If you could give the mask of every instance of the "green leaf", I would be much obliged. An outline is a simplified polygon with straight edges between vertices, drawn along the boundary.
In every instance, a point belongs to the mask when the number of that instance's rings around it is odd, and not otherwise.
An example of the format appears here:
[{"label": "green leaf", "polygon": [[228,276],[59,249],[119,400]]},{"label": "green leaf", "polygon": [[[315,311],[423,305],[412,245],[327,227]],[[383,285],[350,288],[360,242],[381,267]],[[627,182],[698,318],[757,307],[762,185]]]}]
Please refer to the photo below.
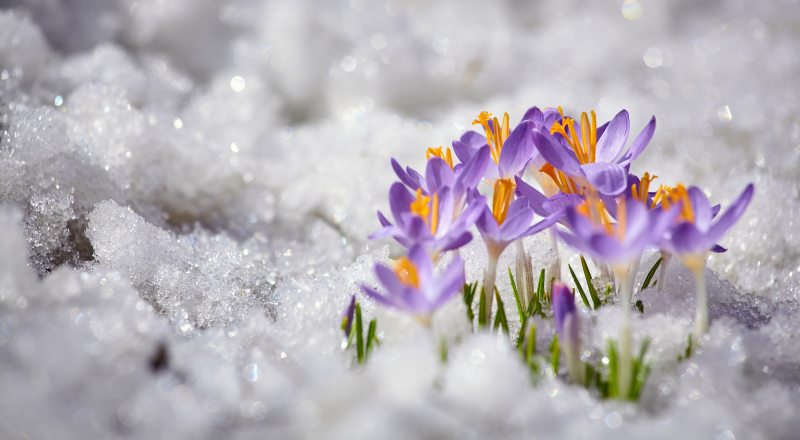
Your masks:
[{"label": "green leaf", "polygon": [[365,350],[363,332],[362,317],[360,304],[357,303],[355,306],[355,329],[356,337],[357,359],[358,363],[363,363],[365,360]]},{"label": "green leaf", "polygon": [[487,320],[488,322],[486,311],[486,303],[485,286],[481,287],[481,292],[479,300],[478,325],[479,328],[483,328],[487,326]]},{"label": "green leaf", "polygon": [[520,325],[524,327],[524,324],[527,317],[523,308],[519,293],[516,285],[514,277],[510,268],[508,268],[509,279],[510,279],[512,290],[519,315]]},{"label": "green leaf", "polygon": [[527,335],[525,339],[525,349],[524,358],[526,363],[529,367],[533,364],[534,360],[534,355],[536,351],[536,331],[537,331],[535,323],[531,321],[528,326]]},{"label": "green leaf", "polygon": [[617,377],[618,379],[618,358],[615,341],[609,340],[608,345],[608,390],[607,397],[612,398],[617,397],[619,391]]},{"label": "green leaf", "polygon": [[590,296],[594,304],[596,304],[596,308],[600,308],[600,300],[597,294],[597,292],[592,282],[592,276],[590,272],[587,264],[585,259],[581,254],[580,259]]},{"label": "green leaf", "polygon": [[497,310],[495,318],[494,329],[495,330],[502,326],[503,331],[507,334],[509,334],[509,327],[507,322],[507,318],[503,302],[500,296],[499,292],[495,287],[495,297],[497,304]]},{"label": "green leaf", "polygon": [[376,319],[372,319],[369,323],[366,341],[365,359],[369,357],[373,346],[374,341],[377,345],[377,340],[376,331],[377,323]]},{"label": "green leaf", "polygon": [[638,300],[635,302],[635,306],[640,313],[643,313],[644,311],[644,306],[642,300]]},{"label": "green leaf", "polygon": [[464,284],[463,299],[466,307],[466,311],[467,317],[470,323],[474,323],[475,316],[472,306],[473,308],[474,299],[477,288],[477,282],[471,284]]},{"label": "green leaf", "polygon": [[545,269],[542,267],[539,277],[537,285],[537,291],[536,293],[537,301],[540,305],[545,299]]},{"label": "green leaf", "polygon": [[663,259],[663,257],[659,257],[659,258],[649,271],[644,281],[640,290],[640,292],[648,288],[648,287]]},{"label": "green leaf", "polygon": [[690,332],[687,337],[687,345],[683,353],[679,354],[677,358],[679,362],[686,360],[691,357],[693,348],[693,340],[692,335]]},{"label": "green leaf", "polygon": [[552,341],[550,345],[551,366],[555,375],[559,374],[558,373],[560,357],[560,347],[557,334],[555,334]]},{"label": "green leaf", "polygon": [[590,310],[593,308],[590,304],[582,287],[572,267],[568,263],[568,268],[581,298],[585,306]]},{"label": "green leaf", "polygon": [[444,337],[443,336],[440,340],[440,359],[443,364],[447,363],[448,357],[448,346],[446,341]]}]

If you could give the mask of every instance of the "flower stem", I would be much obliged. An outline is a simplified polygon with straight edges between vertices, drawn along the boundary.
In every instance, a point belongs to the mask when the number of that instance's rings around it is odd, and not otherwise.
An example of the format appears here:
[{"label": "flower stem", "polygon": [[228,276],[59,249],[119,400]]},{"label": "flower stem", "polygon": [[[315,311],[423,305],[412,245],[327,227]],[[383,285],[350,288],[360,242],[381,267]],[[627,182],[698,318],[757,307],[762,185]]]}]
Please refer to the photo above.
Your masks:
[{"label": "flower stem", "polygon": [[488,260],[487,267],[484,273],[483,292],[484,297],[485,313],[488,328],[491,328],[491,321],[492,317],[491,313],[495,287],[497,266],[499,257],[499,253],[494,252],[488,248]]},{"label": "flower stem", "polygon": [[657,291],[663,291],[666,279],[666,276],[669,264],[672,256],[669,252],[661,251],[662,260],[660,269],[659,276],[657,283]]},{"label": "flower stem", "polygon": [[632,365],[632,354],[631,309],[631,301],[634,278],[631,273],[632,266],[635,266],[634,261],[629,264],[622,264],[615,267],[614,270],[617,281],[619,284],[619,296],[623,314],[619,338],[619,352],[618,375],[617,380],[619,393],[619,397],[624,399],[628,396],[631,385]]},{"label": "flower stem", "polygon": [[525,248],[522,239],[520,239],[515,242],[516,253],[515,266],[515,278],[519,294],[523,309],[527,309],[527,303],[529,299],[529,293],[527,283],[527,275],[526,264],[527,258]]},{"label": "flower stem", "polygon": [[700,262],[693,262],[690,267],[695,280],[696,290],[696,309],[694,327],[694,337],[697,342],[702,336],[707,332],[709,327],[708,310],[707,287],[705,276],[705,256]]}]

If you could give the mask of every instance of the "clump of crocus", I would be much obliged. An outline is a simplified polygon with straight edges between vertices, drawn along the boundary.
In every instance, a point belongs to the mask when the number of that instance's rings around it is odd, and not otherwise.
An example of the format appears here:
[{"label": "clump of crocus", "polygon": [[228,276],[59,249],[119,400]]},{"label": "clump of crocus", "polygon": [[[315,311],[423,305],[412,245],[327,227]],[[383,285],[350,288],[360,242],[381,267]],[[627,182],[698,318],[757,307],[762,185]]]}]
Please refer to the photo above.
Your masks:
[{"label": "clump of crocus", "polygon": [[752,198],[754,191],[754,185],[750,183],[739,196],[723,214],[716,218],[714,210],[702,190],[696,187],[691,187],[687,190],[681,185],[665,190],[661,202],[665,207],[678,206],[680,214],[675,224],[670,228],[661,244],[669,253],[674,255],[692,272],[695,279],[697,299],[694,327],[694,338],[699,338],[707,332],[709,326],[705,269],[708,253],[718,247],[717,243],[744,213]]},{"label": "clump of crocus", "polygon": [[364,293],[381,304],[412,314],[424,325],[430,325],[432,314],[447,301],[460,292],[465,282],[464,262],[456,255],[439,277],[434,274],[434,261],[422,245],[415,245],[409,250],[408,255],[397,259],[392,267],[381,264],[376,264],[374,269],[377,278],[383,288],[381,292],[374,288],[365,285],[361,286]]},{"label": "clump of crocus", "polygon": [[560,345],[563,349],[567,363],[570,380],[574,383],[583,384],[585,381],[585,371],[580,359],[581,348],[580,327],[580,319],[577,313],[574,294],[567,286],[559,282],[555,282],[552,288],[552,305],[553,315]]}]

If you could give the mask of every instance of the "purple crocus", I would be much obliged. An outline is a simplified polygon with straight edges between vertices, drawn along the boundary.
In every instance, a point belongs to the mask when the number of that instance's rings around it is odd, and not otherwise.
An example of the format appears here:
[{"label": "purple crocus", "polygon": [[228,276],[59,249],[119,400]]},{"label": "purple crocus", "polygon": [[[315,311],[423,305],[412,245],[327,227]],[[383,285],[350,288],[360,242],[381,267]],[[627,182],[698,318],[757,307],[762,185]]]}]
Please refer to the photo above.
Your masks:
[{"label": "purple crocus", "polygon": [[469,203],[459,214],[455,215],[455,203],[452,189],[446,186],[431,194],[425,195],[420,187],[413,195],[403,183],[397,182],[391,186],[389,193],[389,201],[394,223],[391,223],[379,210],[378,215],[382,228],[371,235],[371,240],[391,236],[402,245],[409,248],[416,244],[423,244],[435,256],[442,252],[459,248],[471,241],[472,235],[468,230],[481,214],[482,205],[480,201]]},{"label": "purple crocus", "polygon": [[484,293],[487,316],[491,316],[492,305],[496,276],[496,268],[499,257],[509,244],[521,238],[535,234],[551,226],[558,220],[557,216],[548,217],[534,224],[533,221],[534,213],[525,199],[514,199],[515,181],[508,178],[502,178],[495,181],[491,208],[484,203],[482,212],[475,223],[487,248],[488,264],[484,277]]},{"label": "purple crocus", "polygon": [[676,209],[662,210],[649,210],[644,204],[623,196],[618,198],[619,205],[616,210],[616,222],[614,223],[603,202],[595,195],[589,195],[584,203],[578,207],[567,207],[565,220],[571,232],[559,231],[559,235],[566,244],[600,261],[612,265],[623,314],[620,327],[618,381],[622,395],[627,395],[632,383],[632,334],[630,320],[632,291],[639,260],[644,249],[657,244],[669,226],[673,223],[677,213]]},{"label": "purple crocus", "polygon": [[580,320],[576,309],[574,292],[561,282],[555,282],[552,288],[552,307],[554,319],[560,345],[564,347],[564,351],[567,362],[570,378],[570,380],[576,383],[583,383],[584,379],[584,370],[581,365],[580,358],[581,347],[580,332]]},{"label": "purple crocus", "polygon": [[439,277],[434,275],[434,263],[427,251],[420,245],[415,245],[409,250],[408,255],[397,259],[393,268],[380,264],[376,264],[374,269],[378,280],[382,286],[384,293],[365,285],[360,286],[364,293],[381,304],[415,315],[424,324],[429,325],[432,313],[448,300],[461,291],[465,282],[464,262],[456,255]]},{"label": "purple crocus", "polygon": [[428,159],[424,176],[409,167],[403,168],[393,157],[391,161],[393,169],[401,182],[412,191],[421,190],[423,195],[429,195],[445,188],[451,188],[454,204],[453,214],[459,216],[467,201],[469,195],[479,184],[489,163],[490,157],[489,147],[485,146],[479,150],[464,163],[453,165],[452,156],[449,149],[443,152],[442,147],[429,148],[427,153]]},{"label": "purple crocus", "polygon": [[512,178],[517,175],[521,175],[537,153],[533,143],[532,134],[536,124],[531,120],[523,120],[511,131],[509,120],[509,115],[505,112],[502,123],[488,112],[481,112],[473,122],[474,125],[480,125],[484,130],[484,137],[473,131],[468,131],[457,141],[453,141],[453,150],[463,164],[468,162],[485,148],[489,148],[490,156],[492,160],[485,170],[484,176],[489,182],[493,182],[497,179]]},{"label": "purple crocus", "polygon": [[661,243],[662,248],[670,254],[676,255],[678,259],[692,271],[695,279],[697,299],[694,328],[694,336],[698,339],[707,332],[709,323],[705,271],[706,261],[708,253],[718,247],[717,243],[725,234],[743,215],[753,196],[754,186],[751,182],[723,214],[716,216],[713,208],[702,190],[693,186],[687,190],[681,185],[663,192],[660,203],[665,206],[679,205],[680,214],[676,223],[665,235]]},{"label": "purple crocus", "polygon": [[603,195],[617,196],[626,189],[627,177],[631,162],[641,154],[649,143],[655,130],[656,121],[654,116],[627,149],[625,147],[628,139],[630,124],[629,115],[626,110],[622,110],[608,123],[598,128],[595,113],[582,113],[580,122],[565,116],[547,129],[538,128],[534,132],[532,138],[540,154],[555,170],[564,174],[559,175],[551,170],[544,170],[564,192],[582,192],[590,186]]}]

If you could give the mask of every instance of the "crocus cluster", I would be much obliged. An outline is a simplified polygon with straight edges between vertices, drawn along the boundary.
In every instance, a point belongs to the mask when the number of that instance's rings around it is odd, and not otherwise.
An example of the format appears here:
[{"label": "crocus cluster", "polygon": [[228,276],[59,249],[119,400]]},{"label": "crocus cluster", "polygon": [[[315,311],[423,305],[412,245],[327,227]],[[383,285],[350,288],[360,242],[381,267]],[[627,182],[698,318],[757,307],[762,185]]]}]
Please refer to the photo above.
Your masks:
[{"label": "crocus cluster", "polygon": [[[591,258],[603,272],[612,276],[623,312],[619,336],[620,358],[619,372],[622,391],[629,379],[631,344],[631,299],[640,258],[647,249],[658,249],[663,257],[662,276],[672,255],[695,273],[698,297],[694,333],[698,338],[709,328],[704,276],[707,253],[726,251],[717,243],[742,215],[754,194],[751,183],[722,215],[719,206],[712,206],[702,190],[696,187],[653,185],[656,176],[646,172],[639,176],[632,173],[632,163],[645,151],[656,129],[654,116],[630,142],[630,117],[624,109],[607,122],[599,125],[594,111],[573,118],[560,108],[532,108],[513,127],[506,112],[501,119],[483,111],[472,121],[477,130],[464,133],[448,147],[430,147],[425,154],[427,163],[423,174],[392,159],[391,164],[398,180],[389,189],[390,218],[378,211],[381,228],[370,237],[374,239],[390,237],[406,250],[391,266],[379,264],[374,268],[381,288],[362,286],[363,293],[380,303],[414,315],[427,324],[435,310],[459,292],[465,283],[463,262],[458,249],[471,241],[476,230],[486,247],[488,265],[484,268],[482,291],[485,316],[491,316],[499,256],[513,243],[517,248],[517,278],[532,280],[530,257],[525,250],[521,239],[548,229],[562,243]],[[578,334],[570,328],[578,324],[567,307],[575,301],[564,284],[555,284],[552,293],[559,332]],[[548,276],[558,280],[560,269]],[[436,265],[449,265],[437,272]],[[573,349],[579,345],[572,337]],[[661,276],[659,288],[666,282]]]}]

